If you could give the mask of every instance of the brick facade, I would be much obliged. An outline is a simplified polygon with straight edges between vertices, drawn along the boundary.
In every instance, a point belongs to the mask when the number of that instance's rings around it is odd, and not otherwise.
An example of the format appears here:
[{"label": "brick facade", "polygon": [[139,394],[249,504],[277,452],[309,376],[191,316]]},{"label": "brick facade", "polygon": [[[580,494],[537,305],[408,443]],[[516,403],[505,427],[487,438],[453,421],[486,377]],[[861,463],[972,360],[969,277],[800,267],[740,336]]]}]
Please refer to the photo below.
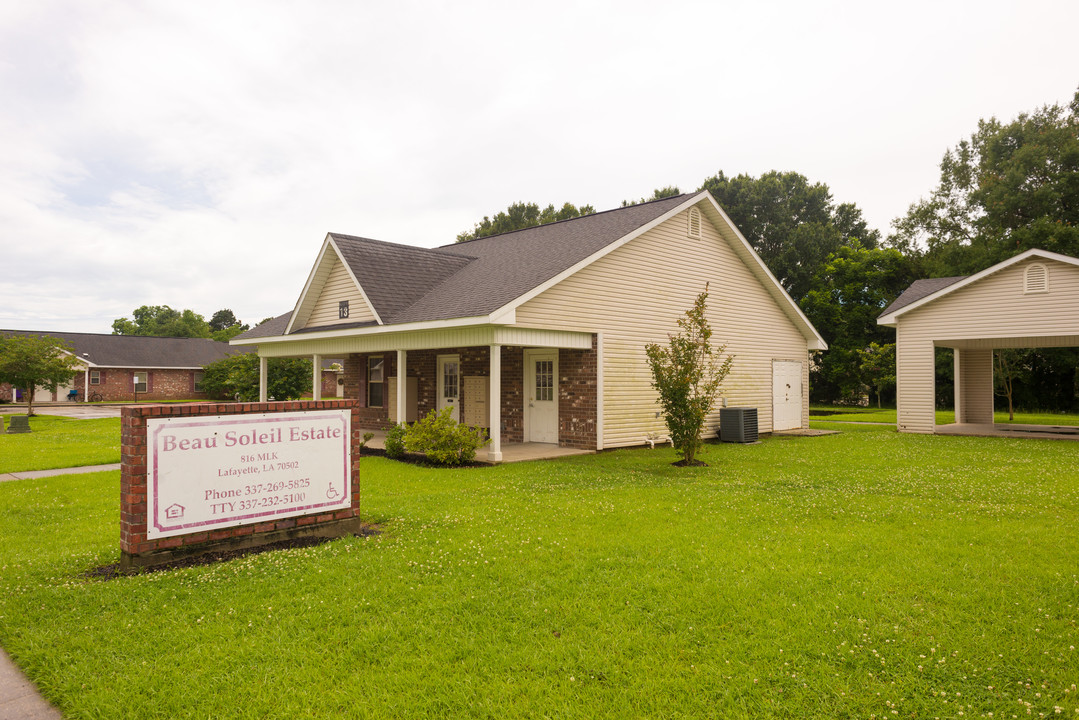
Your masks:
[{"label": "brick facade", "polygon": [[591,450],[597,448],[598,380],[597,369],[598,365],[597,340],[593,334],[591,350],[578,350],[560,349],[559,354],[559,381],[558,385],[559,401],[559,446]]},{"label": "brick facade", "polygon": [[[79,401],[85,401],[84,392],[88,386],[90,395],[97,393],[101,395],[103,401],[122,402],[136,402],[136,394],[134,390],[134,373],[145,372],[147,376],[147,391],[137,393],[137,401],[160,401],[189,399],[196,400],[207,399],[205,392],[195,392],[195,383],[197,370],[176,369],[107,368],[97,369],[99,383],[93,384],[93,369],[91,369],[91,383],[86,386],[83,372],[77,373],[71,385],[78,393]],[[56,400],[65,400],[64,396]]]},{"label": "brick facade", "polygon": [[[596,339],[593,335],[591,350],[559,350],[559,446],[595,450],[597,442],[598,387]],[[442,355],[456,355],[460,356],[462,378],[476,376],[489,377],[489,346],[408,351],[406,375],[417,379],[417,416],[422,417],[435,408],[437,389],[437,356]],[[503,443],[524,442],[524,408],[525,404],[523,347],[503,346],[501,362],[501,438]],[[344,361],[345,397],[358,399],[360,407],[358,411],[360,426],[369,429],[386,429],[394,423],[388,416],[388,396],[381,407],[367,407],[367,369],[369,356],[378,355],[384,359],[384,382],[396,376],[396,352],[370,354],[351,354]],[[462,397],[461,413],[465,411]]]},{"label": "brick facade", "polygon": [[[299,537],[336,537],[358,531],[360,527],[359,443],[361,434],[355,403],[347,400],[323,400],[256,403],[216,403],[126,406],[122,409],[121,430],[121,461],[120,516],[121,566],[127,568],[155,565],[185,556],[223,549],[237,549]],[[147,418],[184,417],[293,412],[307,410],[334,410],[351,409],[351,459],[352,495],[350,508],[322,514],[297,516],[276,520],[150,540],[147,536],[148,509],[147,504]]]}]

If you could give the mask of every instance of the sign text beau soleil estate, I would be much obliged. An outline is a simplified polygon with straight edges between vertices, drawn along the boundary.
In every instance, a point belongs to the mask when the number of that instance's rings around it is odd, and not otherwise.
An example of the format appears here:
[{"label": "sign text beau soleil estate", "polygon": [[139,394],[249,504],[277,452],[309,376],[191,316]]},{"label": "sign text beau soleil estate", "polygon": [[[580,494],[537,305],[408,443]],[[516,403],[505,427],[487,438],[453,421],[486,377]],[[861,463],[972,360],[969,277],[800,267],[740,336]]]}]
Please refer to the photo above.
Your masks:
[{"label": "sign text beau soleil estate", "polygon": [[315,513],[323,513],[351,507],[350,439],[350,412],[346,410],[320,410],[307,412],[182,418],[147,418],[147,539],[153,539]]}]

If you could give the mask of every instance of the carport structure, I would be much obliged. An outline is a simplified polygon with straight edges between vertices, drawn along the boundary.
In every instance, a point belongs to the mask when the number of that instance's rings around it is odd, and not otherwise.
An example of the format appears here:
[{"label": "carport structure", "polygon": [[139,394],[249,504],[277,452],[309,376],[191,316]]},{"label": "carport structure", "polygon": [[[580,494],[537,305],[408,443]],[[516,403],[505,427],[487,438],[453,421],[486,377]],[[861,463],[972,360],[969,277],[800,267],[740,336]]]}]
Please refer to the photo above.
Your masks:
[{"label": "carport structure", "polygon": [[[1079,347],[1079,259],[1034,248],[970,276],[917,280],[878,317],[878,324],[896,328],[897,398],[898,410],[897,427],[900,432],[953,434],[966,428],[976,435],[993,428],[994,386],[994,350],[1008,348]],[[935,349],[942,346],[954,350],[955,426],[937,426],[935,422]]]}]

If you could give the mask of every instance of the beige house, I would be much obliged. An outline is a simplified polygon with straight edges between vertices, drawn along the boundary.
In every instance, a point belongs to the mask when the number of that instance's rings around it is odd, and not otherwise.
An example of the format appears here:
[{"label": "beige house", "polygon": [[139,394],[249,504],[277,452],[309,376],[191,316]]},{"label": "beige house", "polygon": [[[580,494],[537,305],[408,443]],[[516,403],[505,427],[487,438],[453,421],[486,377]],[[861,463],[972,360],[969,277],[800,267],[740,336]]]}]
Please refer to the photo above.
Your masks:
[{"label": "beige house", "polygon": [[[638,445],[666,433],[643,349],[648,342],[664,342],[695,297],[709,285],[708,313],[715,340],[736,358],[724,386],[722,404],[757,408],[760,432],[808,426],[808,355],[827,346],[708,192],[664,199],[492,237],[427,249],[338,234],[327,235],[293,312],[231,341],[237,345],[257,345],[265,377],[266,357],[299,356],[344,358],[345,396],[360,400],[362,424],[374,428],[423,416],[428,410],[450,407],[458,420],[490,430],[489,460],[501,461],[503,443],[548,443],[589,450]],[[711,433],[718,427],[718,407],[707,423]]]},{"label": "beige house", "polygon": [[898,427],[899,432],[932,433],[945,430],[935,425],[935,348],[953,348],[956,424],[965,426],[992,425],[994,392],[993,370],[994,348],[1079,347],[1079,259],[1045,251],[1033,249],[967,277],[942,278],[916,281],[877,319],[879,324],[896,328]]}]

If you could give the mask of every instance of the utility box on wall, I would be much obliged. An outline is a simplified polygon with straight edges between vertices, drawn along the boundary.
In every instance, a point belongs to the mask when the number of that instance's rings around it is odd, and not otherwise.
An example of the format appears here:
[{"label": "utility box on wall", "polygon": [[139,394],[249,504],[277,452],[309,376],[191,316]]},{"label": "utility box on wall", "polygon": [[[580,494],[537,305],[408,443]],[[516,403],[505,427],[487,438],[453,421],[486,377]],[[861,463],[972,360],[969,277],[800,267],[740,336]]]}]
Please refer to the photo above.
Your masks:
[{"label": "utility box on wall", "polygon": [[[416,377],[406,377],[406,392],[405,421],[409,423],[418,421],[418,382]],[[393,377],[387,380],[388,403],[388,418],[392,423],[397,423],[397,378]]]},{"label": "utility box on wall", "polygon": [[485,428],[490,425],[489,398],[490,377],[485,376],[465,376],[463,384],[463,409],[464,415],[462,422],[467,425]]},{"label": "utility box on wall", "polygon": [[752,443],[758,441],[758,427],[757,408],[741,407],[720,408],[720,438],[722,442],[743,443]]}]

